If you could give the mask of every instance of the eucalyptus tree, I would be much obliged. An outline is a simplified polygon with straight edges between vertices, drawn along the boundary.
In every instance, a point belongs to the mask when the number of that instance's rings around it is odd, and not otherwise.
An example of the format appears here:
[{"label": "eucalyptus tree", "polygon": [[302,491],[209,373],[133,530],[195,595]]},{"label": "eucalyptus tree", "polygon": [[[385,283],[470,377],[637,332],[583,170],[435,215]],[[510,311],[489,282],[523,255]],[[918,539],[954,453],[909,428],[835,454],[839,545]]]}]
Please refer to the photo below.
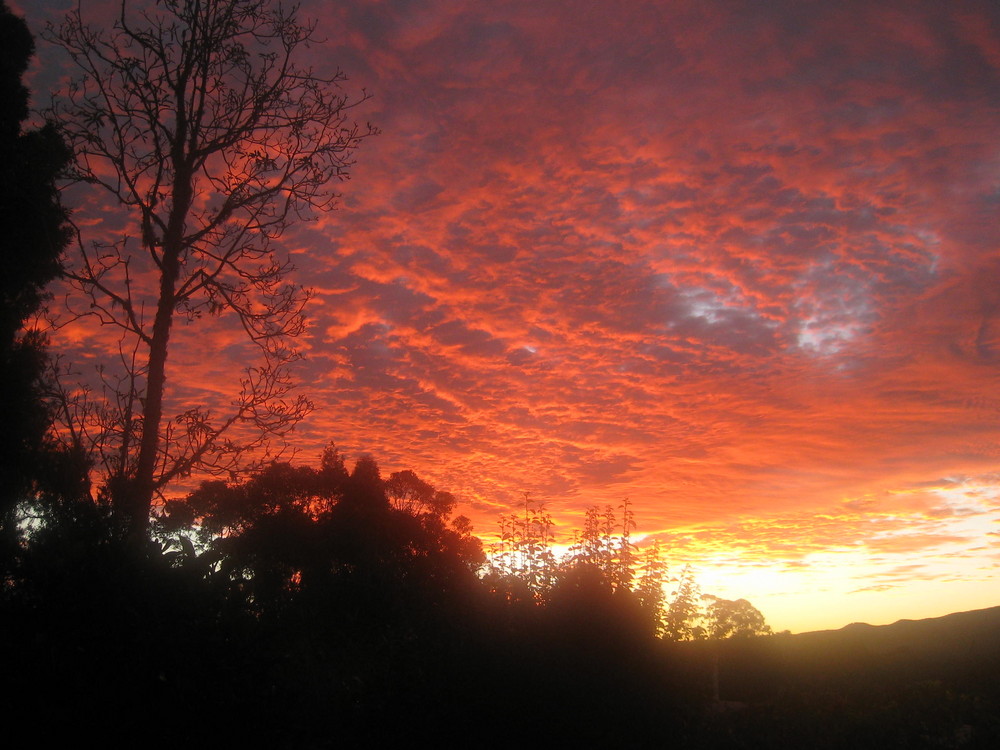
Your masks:
[{"label": "eucalyptus tree", "polygon": [[[333,207],[338,197],[334,184],[348,178],[357,146],[377,129],[353,122],[352,111],[369,97],[364,90],[352,97],[343,91],[344,73],[319,74],[303,63],[304,52],[316,40],[315,23],[299,20],[297,7],[261,0],[162,0],[122,3],[109,29],[96,29],[83,18],[79,4],[58,27],[50,25],[45,37],[67,52],[79,75],[52,106],[51,113],[77,157],[71,176],[98,189],[130,214],[130,235],[119,239],[79,237],[76,256],[65,274],[74,291],[70,313],[118,332],[117,370],[103,375],[104,392],[93,398],[94,408],[74,410],[76,436],[89,444],[103,468],[107,495],[132,537],[146,534],[152,501],[171,481],[195,471],[225,474],[241,466],[275,435],[282,435],[310,410],[309,401],[293,394],[288,366],[300,356],[293,342],[304,331],[303,308],[310,294],[291,280],[289,259],[276,242],[293,222]],[[258,351],[256,361],[235,378],[231,404],[219,414],[201,404],[171,402],[167,374],[183,383],[184,373],[170,368],[171,333],[178,319],[194,322],[208,316],[231,316]]]}]

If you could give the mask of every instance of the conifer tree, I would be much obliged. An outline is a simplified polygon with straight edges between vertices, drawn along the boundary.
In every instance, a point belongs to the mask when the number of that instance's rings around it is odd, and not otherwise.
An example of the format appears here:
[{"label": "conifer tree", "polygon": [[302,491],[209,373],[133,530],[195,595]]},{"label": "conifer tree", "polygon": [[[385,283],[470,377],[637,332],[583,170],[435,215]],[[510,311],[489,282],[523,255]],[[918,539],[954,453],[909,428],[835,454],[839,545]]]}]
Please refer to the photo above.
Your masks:
[{"label": "conifer tree", "polygon": [[21,79],[34,52],[34,41],[23,19],[15,16],[0,0],[0,268],[0,401],[4,402],[0,434],[0,529],[5,545],[13,544],[16,504],[32,492],[34,483],[43,472],[40,463],[45,455],[53,455],[44,438],[51,418],[43,399],[46,358],[44,337],[29,326],[45,300],[45,286],[61,272],[60,258],[68,240],[67,213],[60,202],[55,180],[71,158],[68,150],[52,125],[26,130],[22,127],[29,114],[29,93]]}]

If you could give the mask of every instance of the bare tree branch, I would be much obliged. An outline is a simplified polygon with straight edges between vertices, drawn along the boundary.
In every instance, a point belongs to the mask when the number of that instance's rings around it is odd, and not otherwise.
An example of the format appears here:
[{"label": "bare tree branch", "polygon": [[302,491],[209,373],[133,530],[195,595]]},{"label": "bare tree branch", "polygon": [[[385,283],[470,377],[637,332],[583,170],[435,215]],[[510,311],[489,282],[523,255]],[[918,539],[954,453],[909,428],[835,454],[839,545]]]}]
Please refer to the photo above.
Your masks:
[{"label": "bare tree branch", "polygon": [[[353,98],[342,92],[343,72],[323,77],[297,61],[303,49],[315,40],[313,23],[298,21],[298,9],[263,0],[159,0],[148,10],[133,10],[124,0],[111,30],[94,30],[84,20],[78,6],[59,27],[49,27],[45,37],[67,51],[81,73],[50,111],[77,156],[72,178],[102,189],[134,217],[135,234],[110,244],[78,241],[79,254],[65,276],[76,294],[69,300],[71,315],[121,330],[117,367],[101,371],[101,403],[81,412],[91,423],[73,434],[87,435],[107,474],[107,488],[116,509],[137,537],[145,534],[152,498],[174,480],[195,471],[231,472],[275,435],[284,435],[312,406],[303,398],[291,398],[292,383],[286,368],[300,357],[290,342],[304,331],[303,311],[309,292],[288,280],[292,266],[272,245],[293,221],[333,207],[339,195],[330,186],[349,177],[355,149],[377,130],[348,120],[351,110],[369,98],[367,92]],[[173,319],[180,314],[193,321],[204,315],[233,315],[261,356],[261,364],[246,369],[228,413],[217,414],[201,405],[183,405],[172,419],[164,414],[169,343]]]}]

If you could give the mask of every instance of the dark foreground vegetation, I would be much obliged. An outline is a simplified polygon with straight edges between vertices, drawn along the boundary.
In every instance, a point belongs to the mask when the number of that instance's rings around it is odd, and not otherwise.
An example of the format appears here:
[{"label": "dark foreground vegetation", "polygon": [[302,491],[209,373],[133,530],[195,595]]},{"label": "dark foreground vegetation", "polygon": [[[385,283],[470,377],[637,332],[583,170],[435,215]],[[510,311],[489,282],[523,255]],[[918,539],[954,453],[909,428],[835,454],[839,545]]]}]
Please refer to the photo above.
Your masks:
[{"label": "dark foreground vegetation", "polygon": [[238,741],[277,747],[333,747],[348,741],[408,741],[418,737],[463,739],[518,737],[523,744],[566,733],[611,739],[624,726],[649,735],[673,724],[676,709],[665,671],[647,660],[660,657],[628,608],[620,607],[598,577],[557,586],[548,608],[492,591],[474,573],[471,563],[482,556],[476,539],[444,524],[436,509],[413,512],[392,507],[373,462],[362,460],[350,475],[331,456],[319,472],[278,466],[239,488],[210,483],[158,521],[162,535],[178,534],[179,514],[220,535],[198,550],[192,542],[151,544],[141,551],[124,542],[100,504],[82,503],[72,508],[72,517],[44,520],[7,574],[3,605],[4,679],[15,697],[10,709],[40,734],[72,731],[133,738],[136,743],[201,745]]},{"label": "dark foreground vegetation", "polygon": [[641,594],[641,576],[630,586],[617,585],[601,561],[569,560],[555,572],[545,595],[484,562],[481,547],[462,518],[448,520],[453,499],[404,471],[382,480],[374,461],[363,459],[349,473],[332,448],[318,470],[277,464],[243,484],[206,483],[184,500],[169,504],[154,522],[158,541],[137,549],[118,528],[106,505],[91,500],[33,507],[19,553],[6,562],[0,631],[7,715],[38,740],[65,736],[115,738],[134,745],[205,747],[225,743],[294,748],[418,741],[540,747],[562,738],[592,746],[764,748],[996,747],[1000,731],[1000,608],[882,627],[855,625],[833,632],[673,641],[663,638]]},{"label": "dark foreground vegetation", "polygon": [[839,630],[729,641],[682,643],[672,667],[688,676],[680,682],[698,683],[705,671],[705,665],[717,659],[718,700],[704,704],[693,747],[925,748],[996,747],[1000,739],[1000,607],[917,621],[901,621],[889,626],[851,625]]}]

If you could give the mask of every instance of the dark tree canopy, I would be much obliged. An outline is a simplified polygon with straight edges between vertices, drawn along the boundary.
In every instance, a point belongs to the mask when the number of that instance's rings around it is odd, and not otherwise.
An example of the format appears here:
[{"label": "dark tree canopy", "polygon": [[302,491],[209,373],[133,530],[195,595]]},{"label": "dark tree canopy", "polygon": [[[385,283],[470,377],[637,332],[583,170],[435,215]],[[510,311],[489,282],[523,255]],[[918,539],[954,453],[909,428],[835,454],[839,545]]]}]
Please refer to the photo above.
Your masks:
[{"label": "dark tree canopy", "polygon": [[0,437],[0,522],[6,542],[13,531],[13,514],[16,503],[32,491],[35,481],[44,474],[40,463],[54,456],[44,441],[51,417],[43,402],[43,374],[47,363],[43,335],[26,329],[44,301],[46,285],[60,273],[62,253],[68,241],[67,213],[60,203],[55,181],[70,159],[70,153],[52,125],[32,130],[24,130],[21,125],[28,116],[29,93],[21,80],[34,49],[33,39],[23,20],[13,15],[4,3],[0,2],[0,268],[0,399],[3,403]]},{"label": "dark tree canopy", "polygon": [[717,639],[736,638],[744,638],[771,634],[772,630],[766,623],[764,616],[747,599],[728,600],[708,595],[707,599],[711,602],[707,608],[708,628],[710,636]]},{"label": "dark tree canopy", "polygon": [[[242,607],[269,618],[303,601],[344,611],[339,615],[342,628],[353,622],[362,629],[388,626],[413,628],[446,602],[451,606],[479,585],[473,573],[484,561],[481,544],[466,523],[449,524],[448,513],[432,514],[390,507],[377,462],[363,455],[348,474],[334,447],[326,450],[319,469],[276,462],[241,482],[206,481],[186,498],[168,502],[157,526],[192,561],[198,558],[190,541],[193,537],[205,551],[202,562],[213,565]],[[409,471],[408,480],[425,488],[432,497],[436,490]]]},{"label": "dark tree canopy", "polygon": [[0,248],[4,270],[0,277],[0,340],[7,351],[18,338],[18,331],[38,309],[44,298],[44,287],[61,272],[60,256],[68,241],[67,212],[61,207],[55,183],[57,176],[70,160],[70,154],[53,127],[47,125],[37,130],[22,131],[22,122],[28,117],[28,92],[20,80],[34,51],[33,40],[23,20],[15,16],[0,1],[0,127]]}]

